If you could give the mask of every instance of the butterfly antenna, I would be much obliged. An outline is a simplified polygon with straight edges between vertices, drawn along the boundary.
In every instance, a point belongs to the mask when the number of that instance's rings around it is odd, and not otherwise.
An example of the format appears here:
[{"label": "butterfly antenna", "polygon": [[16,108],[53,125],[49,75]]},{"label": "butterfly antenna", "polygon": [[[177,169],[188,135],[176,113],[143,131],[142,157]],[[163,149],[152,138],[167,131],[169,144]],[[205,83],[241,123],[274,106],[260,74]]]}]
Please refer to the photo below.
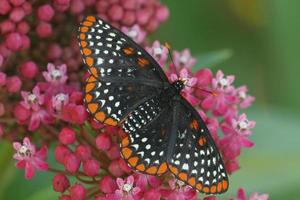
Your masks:
[{"label": "butterfly antenna", "polygon": [[166,41],[164,45],[168,50],[168,55],[170,59],[173,64],[174,69],[177,76],[178,78],[179,76],[179,74],[176,67],[171,54],[171,47],[170,46]]}]

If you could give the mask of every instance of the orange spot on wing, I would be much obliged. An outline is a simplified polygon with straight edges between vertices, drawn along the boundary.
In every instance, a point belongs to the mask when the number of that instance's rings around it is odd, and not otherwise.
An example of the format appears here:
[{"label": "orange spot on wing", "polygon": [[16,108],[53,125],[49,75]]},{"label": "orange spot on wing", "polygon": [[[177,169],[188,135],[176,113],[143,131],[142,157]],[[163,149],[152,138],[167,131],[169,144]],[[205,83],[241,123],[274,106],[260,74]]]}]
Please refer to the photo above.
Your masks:
[{"label": "orange spot on wing", "polygon": [[96,103],[92,103],[88,104],[88,109],[91,113],[95,113],[98,109],[98,104]]},{"label": "orange spot on wing", "polygon": [[80,43],[82,47],[86,47],[87,46],[87,42],[85,41],[81,41]]},{"label": "orange spot on wing", "polygon": [[183,172],[181,172],[178,176],[181,180],[186,181],[187,179],[187,173]]},{"label": "orange spot on wing", "polygon": [[203,136],[201,136],[198,141],[198,143],[200,146],[204,146],[206,143],[206,138]]},{"label": "orange spot on wing", "polygon": [[88,16],[87,15],[86,20],[93,22],[97,21],[95,20],[97,19],[93,16]]},{"label": "orange spot on wing", "polygon": [[195,120],[192,120],[191,124],[190,122],[190,128],[196,130],[200,129],[199,128],[199,125],[197,121],[198,120],[193,119]]},{"label": "orange spot on wing", "polygon": [[157,171],[157,167],[155,166],[153,166],[149,168],[145,171],[150,174],[155,174]]},{"label": "orange spot on wing", "polygon": [[130,157],[132,158],[128,159],[128,163],[133,167],[135,167],[137,164],[139,159],[137,158],[139,157]]},{"label": "orange spot on wing", "polygon": [[145,67],[144,66],[149,64],[149,61],[147,59],[143,58],[138,58],[138,63],[141,67]]},{"label": "orange spot on wing", "polygon": [[94,67],[89,68],[90,71],[93,76],[97,77],[98,76],[97,69]]},{"label": "orange spot on wing", "polygon": [[222,183],[220,181],[217,186],[217,192],[221,192],[222,190]]},{"label": "orange spot on wing", "polygon": [[202,185],[203,184],[199,183],[197,184],[196,185],[196,189],[200,191],[202,190]]},{"label": "orange spot on wing", "polygon": [[95,83],[88,83],[85,88],[85,92],[88,93],[92,90],[94,89],[95,85]]},{"label": "orange spot on wing", "polygon": [[194,185],[196,184],[195,177],[193,177],[188,180],[188,184],[192,186],[196,186]]},{"label": "orange spot on wing", "polygon": [[169,165],[169,167],[170,171],[176,175],[178,174],[178,168],[171,165]]},{"label": "orange spot on wing", "polygon": [[85,40],[86,36],[84,33],[80,33],[79,37],[81,40]]},{"label": "orange spot on wing", "polygon": [[111,126],[116,126],[117,125],[117,121],[111,118],[107,118],[109,119],[106,119],[104,123]]},{"label": "orange spot on wing", "polygon": [[205,193],[209,193],[209,187],[204,187],[202,191]]},{"label": "orange spot on wing", "polygon": [[127,147],[129,144],[129,137],[128,136],[123,139],[122,140],[121,145],[122,143],[122,147]]},{"label": "orange spot on wing", "polygon": [[91,102],[92,98],[92,95],[88,94],[85,95],[85,100],[87,103]]},{"label": "orange spot on wing", "polygon": [[83,24],[84,26],[88,26],[88,27],[93,25],[93,23],[89,21],[84,21]]},{"label": "orange spot on wing", "polygon": [[131,156],[132,152],[132,150],[128,148],[122,148],[122,154],[125,159],[127,159]]},{"label": "orange spot on wing", "polygon": [[94,82],[98,80],[93,76],[90,76],[87,81],[87,82],[91,83],[89,82]]},{"label": "orange spot on wing", "polygon": [[85,60],[87,65],[90,67],[94,64],[94,59],[91,57],[86,57]]},{"label": "orange spot on wing", "polygon": [[92,53],[91,49],[87,48],[84,48],[83,50],[83,54],[86,56],[90,55]]},{"label": "orange spot on wing", "polygon": [[217,189],[215,185],[213,185],[212,187],[211,185],[210,192],[212,193],[216,193],[216,189]]},{"label": "orange spot on wing", "polygon": [[145,169],[145,165],[143,164],[141,164],[137,166],[136,169],[140,171],[144,171]]},{"label": "orange spot on wing", "polygon": [[157,174],[162,174],[166,172],[167,170],[167,163],[165,162],[163,163],[159,166],[158,172],[157,170]]},{"label": "orange spot on wing", "polygon": [[98,121],[103,122],[105,118],[105,116],[106,116],[104,112],[97,112],[95,115],[95,117]]},{"label": "orange spot on wing", "polygon": [[88,32],[89,29],[87,29],[89,28],[84,26],[80,28],[80,31],[83,32]]},{"label": "orange spot on wing", "polygon": [[225,191],[228,187],[228,181],[224,180],[222,182],[222,186]]},{"label": "orange spot on wing", "polygon": [[134,49],[131,47],[127,47],[129,48],[124,48],[123,51],[126,55],[132,55],[134,53]]}]

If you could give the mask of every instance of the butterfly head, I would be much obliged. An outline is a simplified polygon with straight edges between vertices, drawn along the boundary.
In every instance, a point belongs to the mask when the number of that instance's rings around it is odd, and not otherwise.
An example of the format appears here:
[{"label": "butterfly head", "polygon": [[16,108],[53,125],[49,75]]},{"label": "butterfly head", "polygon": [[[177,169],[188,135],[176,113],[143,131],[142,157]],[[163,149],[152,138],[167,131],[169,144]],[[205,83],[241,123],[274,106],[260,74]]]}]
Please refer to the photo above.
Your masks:
[{"label": "butterfly head", "polygon": [[187,82],[187,79],[181,78],[180,78],[171,84],[174,86],[176,90],[180,92],[185,86]]}]

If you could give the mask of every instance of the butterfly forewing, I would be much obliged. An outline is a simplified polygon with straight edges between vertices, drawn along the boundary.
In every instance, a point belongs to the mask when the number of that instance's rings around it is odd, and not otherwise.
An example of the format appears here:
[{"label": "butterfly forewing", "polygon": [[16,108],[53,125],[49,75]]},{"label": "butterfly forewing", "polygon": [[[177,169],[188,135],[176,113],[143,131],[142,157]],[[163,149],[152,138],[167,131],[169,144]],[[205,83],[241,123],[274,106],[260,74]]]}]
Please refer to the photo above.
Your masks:
[{"label": "butterfly forewing", "polygon": [[178,117],[175,117],[176,130],[172,137],[175,137],[174,141],[175,141],[172,153],[168,158],[169,168],[172,173],[180,180],[183,181],[198,190],[207,194],[216,194],[225,192],[228,188],[228,180],[224,165],[220,155],[208,130],[205,124],[197,112],[185,99],[182,98],[177,104],[177,110],[174,114]]},{"label": "butterfly forewing", "polygon": [[92,74],[96,77],[106,78],[110,79],[114,78],[119,80],[123,78],[127,78],[132,79],[137,78],[154,82],[168,82],[167,78],[161,69],[155,66],[159,66],[155,60],[145,51],[130,38],[121,32],[99,18],[92,16],[88,16],[81,24],[79,31],[79,36],[78,36],[82,54],[84,57],[84,61],[90,72]]},{"label": "butterfly forewing", "polygon": [[87,81],[85,89],[85,100],[87,104],[88,111],[94,116],[97,121],[103,122],[109,125],[117,125],[133,109],[140,104],[145,96],[159,93],[164,84],[169,84],[167,79],[157,63],[149,54],[136,44],[127,36],[98,18],[89,15],[80,25],[78,38],[84,62],[88,69],[91,75]]}]

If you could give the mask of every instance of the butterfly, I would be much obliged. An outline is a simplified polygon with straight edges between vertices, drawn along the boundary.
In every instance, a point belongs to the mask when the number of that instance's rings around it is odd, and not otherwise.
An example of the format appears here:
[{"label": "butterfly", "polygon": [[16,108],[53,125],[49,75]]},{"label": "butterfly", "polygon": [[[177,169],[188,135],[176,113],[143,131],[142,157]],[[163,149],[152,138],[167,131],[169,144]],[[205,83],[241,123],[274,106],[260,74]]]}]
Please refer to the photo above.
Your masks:
[{"label": "butterfly", "polygon": [[171,83],[157,62],[144,49],[123,33],[98,17],[88,15],[82,22],[79,28],[78,38],[83,60],[90,74],[86,81],[84,90],[85,94],[84,99],[88,111],[96,121],[112,126],[122,126],[127,135],[121,142],[121,154],[131,168],[139,172],[151,175],[160,175],[170,172],[179,180],[203,193],[210,194],[219,194],[227,191],[229,183],[227,174],[220,154],[204,122],[198,113],[180,93],[185,86],[185,80],[181,79]]}]

